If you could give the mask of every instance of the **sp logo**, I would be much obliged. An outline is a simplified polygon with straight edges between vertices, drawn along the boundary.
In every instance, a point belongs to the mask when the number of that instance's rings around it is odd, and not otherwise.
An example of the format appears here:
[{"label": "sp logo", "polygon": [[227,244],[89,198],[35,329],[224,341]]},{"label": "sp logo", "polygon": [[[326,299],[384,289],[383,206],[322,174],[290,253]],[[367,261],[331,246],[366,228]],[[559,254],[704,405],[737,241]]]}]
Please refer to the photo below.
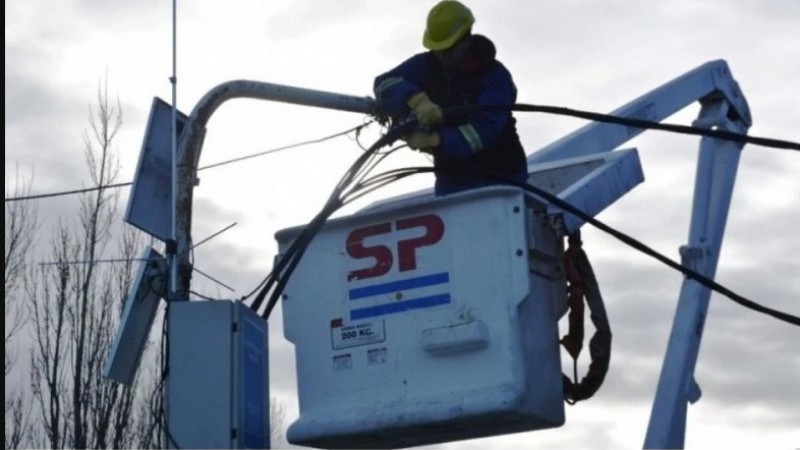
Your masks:
[{"label": "sp logo", "polygon": [[[353,230],[348,236],[346,242],[346,248],[348,255],[355,259],[373,258],[374,262],[372,266],[348,272],[348,281],[364,279],[385,275],[391,270],[394,260],[392,249],[385,245],[379,244],[371,246],[364,246],[364,240],[369,237],[392,233],[392,222],[385,222]],[[444,233],[444,223],[439,216],[432,214],[398,220],[394,222],[394,231],[416,228],[424,228],[424,234],[418,237],[397,241],[398,268],[402,272],[416,269],[416,248],[433,245],[440,241]]]}]

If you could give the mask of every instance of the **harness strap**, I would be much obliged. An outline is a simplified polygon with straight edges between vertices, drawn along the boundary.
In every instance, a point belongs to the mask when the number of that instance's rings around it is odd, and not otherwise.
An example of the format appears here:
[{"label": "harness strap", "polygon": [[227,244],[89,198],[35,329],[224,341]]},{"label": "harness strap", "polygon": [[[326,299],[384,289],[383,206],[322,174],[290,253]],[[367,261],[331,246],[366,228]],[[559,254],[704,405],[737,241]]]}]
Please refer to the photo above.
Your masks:
[{"label": "harness strap", "polygon": [[[565,266],[568,284],[569,328],[568,334],[561,341],[573,360],[574,381],[563,375],[564,398],[567,403],[572,404],[592,397],[601,386],[609,369],[610,361],[612,335],[604,304],[595,275],[587,256],[581,246],[580,234],[577,232],[568,238],[568,249],[565,255]],[[595,332],[589,343],[590,363],[586,376],[577,383],[577,359],[581,351],[584,334],[584,297],[590,311],[590,317],[595,328]]]}]

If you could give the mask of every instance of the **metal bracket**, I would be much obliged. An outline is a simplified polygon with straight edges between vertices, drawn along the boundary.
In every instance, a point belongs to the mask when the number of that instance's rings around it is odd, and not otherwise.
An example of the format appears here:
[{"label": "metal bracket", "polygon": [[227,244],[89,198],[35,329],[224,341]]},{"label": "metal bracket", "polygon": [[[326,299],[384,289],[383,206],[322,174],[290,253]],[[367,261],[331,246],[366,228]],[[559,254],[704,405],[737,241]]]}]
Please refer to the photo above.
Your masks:
[{"label": "metal bracket", "polygon": [[694,376],[692,376],[687,387],[687,397],[688,401],[692,404],[696,403],[701,397],[702,393],[701,389]]},{"label": "metal bracket", "polygon": [[564,217],[562,213],[556,213],[552,214],[546,214],[545,217],[546,223],[548,228],[553,232],[557,239],[560,239],[567,235],[567,231],[566,226],[564,221]]}]

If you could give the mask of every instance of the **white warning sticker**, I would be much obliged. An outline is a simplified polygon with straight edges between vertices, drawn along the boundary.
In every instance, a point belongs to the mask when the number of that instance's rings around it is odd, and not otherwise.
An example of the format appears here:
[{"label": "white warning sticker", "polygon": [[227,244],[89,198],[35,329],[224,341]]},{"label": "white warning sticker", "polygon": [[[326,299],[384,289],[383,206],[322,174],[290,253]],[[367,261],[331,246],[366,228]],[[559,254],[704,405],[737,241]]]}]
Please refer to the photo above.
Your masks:
[{"label": "white warning sticker", "polygon": [[354,324],[344,324],[339,320],[333,320],[331,324],[332,347],[337,350],[352,347],[370,344],[385,341],[385,326],[384,321],[378,321],[362,322]]},{"label": "white warning sticker", "polygon": [[352,358],[351,354],[347,353],[348,354],[335,355],[333,358],[333,367],[334,371],[343,371],[352,369]]},{"label": "white warning sticker", "polygon": [[381,347],[379,348],[369,349],[367,352],[367,360],[369,365],[376,365],[385,364],[387,359],[387,347]]}]

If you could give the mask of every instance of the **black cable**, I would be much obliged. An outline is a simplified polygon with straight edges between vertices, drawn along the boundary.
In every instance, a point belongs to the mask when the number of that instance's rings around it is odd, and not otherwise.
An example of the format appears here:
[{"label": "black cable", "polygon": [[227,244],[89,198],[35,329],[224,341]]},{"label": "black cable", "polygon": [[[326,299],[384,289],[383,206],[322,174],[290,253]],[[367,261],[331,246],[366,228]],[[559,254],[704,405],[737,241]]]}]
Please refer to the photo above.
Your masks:
[{"label": "black cable", "polygon": [[345,189],[352,185],[355,178],[364,177],[369,173],[370,167],[375,167],[371,163],[379,149],[392,143],[415,127],[417,123],[416,119],[412,118],[391,129],[360,156],[356,160],[340,179],[321,211],[301,231],[268,275],[259,293],[250,306],[253,310],[258,311],[269,293],[271,294],[262,317],[266,320],[280,297],[287,282],[314,236],[319,232],[329,217],[344,204],[344,198],[353,192],[345,193]]},{"label": "black cable", "polygon": [[[170,303],[166,296],[166,292],[157,292],[152,288],[152,284],[148,283],[148,289],[153,293],[160,297],[164,297],[166,301],[162,321],[161,351],[159,356],[160,360],[160,379],[155,389],[151,394],[150,405],[157,404],[157,409],[149,409],[154,419],[153,427],[149,428],[148,435],[151,435],[156,425],[161,429],[172,444],[174,448],[181,449],[171,434],[166,417],[164,405],[166,383],[169,372],[169,342],[168,319]],[[158,402],[153,399],[157,393],[159,395]]]},{"label": "black cable", "polygon": [[459,107],[444,111],[445,115],[484,110],[489,111],[503,111],[538,112],[557,115],[576,117],[598,122],[610,123],[645,129],[654,129],[676,133],[702,136],[742,143],[789,150],[800,151],[800,143],[786,140],[759,137],[723,130],[706,129],[689,126],[663,123],[633,118],[622,117],[585,111],[562,107],[526,104],[515,104],[511,105],[490,105]]},{"label": "black cable", "polygon": [[[165,305],[164,315],[162,319],[162,334],[160,358],[160,379],[155,389],[151,394],[151,405],[157,405],[155,409],[150,409],[151,415],[153,415],[154,421],[153,426],[148,430],[148,434],[152,434],[156,426],[164,433],[174,448],[181,449],[171,434],[166,417],[164,405],[166,381],[169,373],[169,349],[168,326],[169,302],[168,300]],[[158,393],[158,400],[154,399]]]},{"label": "black cable", "polygon": [[[355,132],[354,136],[351,140],[355,142],[362,151],[367,151],[368,149],[361,142],[359,138],[360,138],[360,134],[361,130],[357,129]],[[375,119],[371,120],[375,122]]]},{"label": "black cable", "polygon": [[306,226],[283,257],[280,262],[271,273],[273,280],[263,288],[251,307],[257,310],[269,291],[271,294],[262,317],[266,320],[270,315],[293,273],[311,242],[324,225],[328,217],[342,206],[363,195],[398,179],[417,173],[431,172],[432,168],[422,168],[425,170],[417,170],[385,181],[381,184],[368,189],[368,192],[360,193],[347,201],[341,201],[329,204],[314,220]]},{"label": "black cable", "polygon": [[313,238],[321,229],[330,215],[341,207],[380,187],[408,176],[420,173],[428,173],[434,170],[429,167],[412,167],[383,173],[369,179],[363,180],[363,187],[359,183],[350,191],[334,202],[329,201],[320,213],[301,231],[300,235],[296,238],[270,273],[270,281],[264,287],[251,306],[255,311],[259,309],[268,292],[272,292],[265,311],[262,317],[267,319],[282,293],[291,275],[300,261],[305,251]]},{"label": "black cable", "polygon": [[111,188],[117,188],[131,185],[133,182],[123,182],[125,183],[120,183],[98,186],[90,188],[71,190],[52,193],[28,195],[29,196],[13,197],[6,197],[5,202],[33,200],[53,197],[70,195],[91,192]]},{"label": "black cable", "polygon": [[397,169],[390,171],[384,172],[369,179],[360,184],[357,190],[348,194],[344,203],[346,204],[356,200],[384,186],[412,175],[423,173],[434,173],[433,167],[410,167],[408,168]]},{"label": "black cable", "polygon": [[[252,292],[242,299],[248,298],[257,291],[260,291],[250,306],[255,312],[259,309],[268,292],[271,290],[276,280],[289,262],[293,254],[301,250],[308,238],[310,228],[315,227],[318,222],[320,227],[329,215],[323,215],[330,206],[333,196],[333,194],[326,203],[325,207],[300,234],[292,243],[287,251],[281,259],[274,266],[272,270]],[[357,162],[362,160],[363,155],[358,158]],[[341,184],[341,181],[337,186],[337,190]]]},{"label": "black cable", "polygon": [[[618,124],[640,128],[649,128],[685,134],[705,136],[742,143],[748,143],[770,147],[800,150],[800,144],[793,142],[752,136],[720,130],[714,130],[661,123],[638,119],[626,118],[558,107],[523,104],[507,105],[474,106],[455,108],[443,111],[445,115],[460,114],[483,110],[508,110],[528,112],[540,112],[584,118],[590,120]],[[800,327],[800,317],[795,316],[763,306],[732,291],[709,278],[678,263],[631,237],[608,226],[565,201],[550,193],[527,183],[522,183],[494,174],[488,174],[507,183],[515,185],[541,197],[560,208],[575,215],[626,244],[658,260],[688,277],[746,307]]]},{"label": "black cable", "polygon": [[199,171],[217,167],[265,155],[312,144],[320,143],[341,136],[346,135],[354,131],[358,134],[360,130],[370,125],[375,120],[370,120],[360,125],[347,130],[319,138],[268,150],[254,154],[241,157],[208,165],[197,169]]},{"label": "black cable", "polygon": [[766,307],[744,297],[734,292],[702,274],[686,267],[676,262],[632,237],[617,230],[594,218],[571,204],[544,190],[530,184],[517,182],[509,179],[503,179],[504,182],[517,186],[576,216],[597,228],[609,234],[631,247],[645,254],[682,273],[687,277],[749,309],[771,316],[780,320],[800,327],[800,317]]},{"label": "black cable", "polygon": [[[407,172],[396,176],[396,177],[381,181],[378,185],[371,188],[366,192],[355,196],[347,201],[343,199],[330,205],[330,207],[323,210],[325,216],[315,218],[315,222],[306,230],[309,230],[298,251],[294,252],[291,256],[287,267],[280,275],[267,305],[267,308],[263,317],[268,318],[277,302],[296,267],[299,263],[305,251],[313,238],[320,231],[328,217],[342,206],[366,193],[371,192],[376,189],[390,183],[411,175],[419,173],[432,172],[432,168],[410,168]],[[352,190],[351,194],[358,192]]]},{"label": "black cable", "polygon": [[[610,123],[645,129],[654,129],[682,134],[705,136],[719,139],[768,147],[800,151],[800,143],[785,140],[752,136],[723,130],[706,129],[689,126],[662,123],[639,119],[622,117],[562,107],[526,104],[514,104],[512,105],[493,105],[473,106],[454,108],[444,112],[448,114],[455,114],[480,110],[507,110],[525,112],[538,112],[557,115],[576,117],[599,122]],[[372,123],[368,122],[351,129],[321,138],[281,147],[251,155],[202,167],[198,171],[219,166],[300,146],[321,142],[356,131]],[[45,194],[41,194],[19,197],[6,197],[5,202],[46,198],[88,192],[105,188],[115,188],[131,185],[131,182],[98,187]]]},{"label": "black cable", "polygon": [[168,325],[169,322],[168,317],[170,306],[170,300],[165,301],[165,316],[162,340],[164,355],[162,371],[161,399],[160,408],[161,421],[159,425],[165,433],[174,448],[179,449],[181,448],[172,435],[169,429],[169,425],[164,408],[164,398],[166,394],[165,390],[166,386],[166,381],[169,376],[170,343]]},{"label": "black cable", "polygon": [[192,294],[201,299],[208,301],[218,301],[219,299],[211,297],[201,294],[199,292],[192,290],[187,291],[191,294]]}]

